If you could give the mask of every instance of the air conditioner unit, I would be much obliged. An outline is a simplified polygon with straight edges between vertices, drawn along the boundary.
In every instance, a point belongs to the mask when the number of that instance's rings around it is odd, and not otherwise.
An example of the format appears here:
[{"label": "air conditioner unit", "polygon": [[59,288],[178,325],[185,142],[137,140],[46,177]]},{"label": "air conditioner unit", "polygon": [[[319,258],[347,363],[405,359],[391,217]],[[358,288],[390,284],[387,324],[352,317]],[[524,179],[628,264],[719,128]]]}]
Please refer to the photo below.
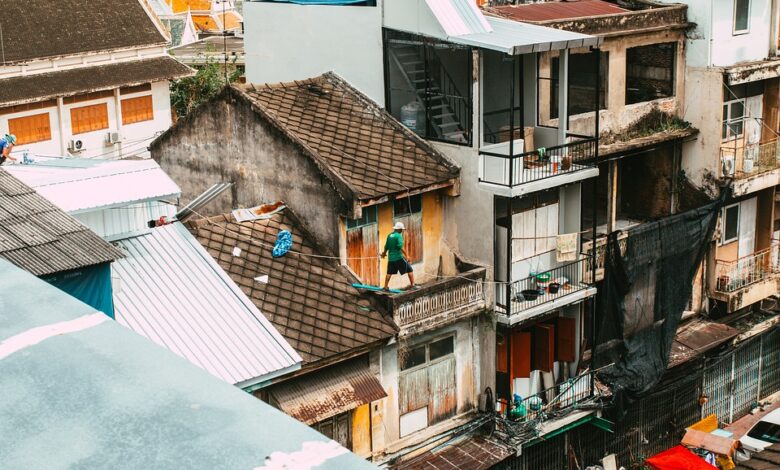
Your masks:
[{"label": "air conditioner unit", "polygon": [[734,176],[735,166],[735,156],[722,156],[722,172],[724,177],[730,177]]},{"label": "air conditioner unit", "polygon": [[121,136],[119,132],[108,132],[106,138],[106,142],[109,144],[116,144],[120,142],[121,138]]},{"label": "air conditioner unit", "polygon": [[69,141],[68,146],[68,151],[72,153],[76,153],[81,152],[85,150],[83,141],[79,139],[74,139]]}]

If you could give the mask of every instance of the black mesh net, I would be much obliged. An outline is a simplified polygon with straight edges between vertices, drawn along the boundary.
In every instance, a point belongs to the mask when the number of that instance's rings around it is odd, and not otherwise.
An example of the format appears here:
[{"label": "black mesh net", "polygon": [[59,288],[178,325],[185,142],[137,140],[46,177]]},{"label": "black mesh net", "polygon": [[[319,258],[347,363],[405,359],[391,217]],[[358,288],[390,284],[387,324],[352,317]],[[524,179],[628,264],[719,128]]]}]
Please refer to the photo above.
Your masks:
[{"label": "black mesh net", "polygon": [[624,254],[621,250],[618,241],[619,232],[611,234],[607,244],[605,275],[597,300],[597,318],[595,366],[600,367],[614,363],[614,367],[606,367],[598,378],[612,388],[614,409],[617,418],[621,418],[630,403],[649,392],[659,381],[665,371],[672,343],[683,312],[691,296],[693,280],[714,232],[723,197],[702,207],[642,225],[628,231]]}]

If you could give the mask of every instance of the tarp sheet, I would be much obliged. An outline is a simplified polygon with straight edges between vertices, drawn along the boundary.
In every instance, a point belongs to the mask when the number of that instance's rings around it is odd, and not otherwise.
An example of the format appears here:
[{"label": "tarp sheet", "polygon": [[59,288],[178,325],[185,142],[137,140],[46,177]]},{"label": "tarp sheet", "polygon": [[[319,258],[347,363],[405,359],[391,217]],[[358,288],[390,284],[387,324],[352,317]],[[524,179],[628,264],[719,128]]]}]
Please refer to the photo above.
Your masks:
[{"label": "tarp sheet", "polygon": [[717,470],[717,467],[710,464],[683,446],[679,445],[645,460],[645,462],[652,470]]},{"label": "tarp sheet", "polygon": [[719,199],[704,206],[653,222],[646,223],[628,231],[625,253],[621,253],[618,241],[619,231],[611,234],[607,244],[605,277],[597,298],[598,319],[595,361],[597,367],[615,363],[614,367],[607,367],[598,377],[612,388],[615,419],[620,420],[631,403],[652,390],[665,372],[672,344],[683,312],[691,296],[693,280],[706,252],[716,226],[718,213],[726,194]]},{"label": "tarp sheet", "polygon": [[112,289],[110,263],[101,264],[42,277],[43,280],[63,291],[114,319],[113,293]]}]

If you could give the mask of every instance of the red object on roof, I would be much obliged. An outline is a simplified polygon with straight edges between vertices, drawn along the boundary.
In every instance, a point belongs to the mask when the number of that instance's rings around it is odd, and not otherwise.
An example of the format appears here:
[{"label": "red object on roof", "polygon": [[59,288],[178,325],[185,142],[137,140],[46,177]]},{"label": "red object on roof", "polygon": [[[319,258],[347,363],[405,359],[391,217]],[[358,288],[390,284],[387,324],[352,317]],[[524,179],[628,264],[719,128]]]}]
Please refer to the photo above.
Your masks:
[{"label": "red object on roof", "polygon": [[492,8],[506,18],[522,21],[538,22],[571,18],[598,16],[623,13],[629,11],[614,4],[599,0],[583,0],[579,1],[557,2],[540,3],[520,5],[500,6]]},{"label": "red object on roof", "polygon": [[645,463],[650,466],[653,470],[717,470],[717,468],[692,452],[682,445],[678,445],[668,450],[646,459]]}]

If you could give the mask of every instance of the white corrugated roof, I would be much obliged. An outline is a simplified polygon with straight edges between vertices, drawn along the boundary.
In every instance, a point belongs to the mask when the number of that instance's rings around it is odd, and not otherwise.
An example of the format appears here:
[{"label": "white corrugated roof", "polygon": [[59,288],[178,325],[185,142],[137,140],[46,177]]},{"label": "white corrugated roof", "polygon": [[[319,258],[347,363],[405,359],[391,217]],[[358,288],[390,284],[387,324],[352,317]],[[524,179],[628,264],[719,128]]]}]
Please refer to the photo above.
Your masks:
[{"label": "white corrugated roof", "polygon": [[113,265],[114,278],[119,280],[114,287],[115,316],[118,322],[230,383],[245,388],[299,368],[302,359],[182,224],[178,222],[153,229],[149,234],[117,242],[128,256]]},{"label": "white corrugated roof", "polygon": [[72,214],[96,209],[127,205],[132,203],[174,198],[179,198],[181,190],[154,160],[124,160],[114,161],[64,158],[36,158],[35,163],[3,166],[7,171],[33,188],[40,194],[65,211]]},{"label": "white corrugated roof", "polygon": [[497,51],[512,55],[580,47],[597,46],[601,44],[602,39],[598,37],[505,19],[487,16],[486,19],[493,31],[459,35],[448,35],[445,39],[451,42],[455,43]]},{"label": "white corrugated roof", "polygon": [[428,6],[447,35],[454,36],[468,34],[472,34],[487,33],[493,30],[477,6],[475,0],[425,0]]}]

